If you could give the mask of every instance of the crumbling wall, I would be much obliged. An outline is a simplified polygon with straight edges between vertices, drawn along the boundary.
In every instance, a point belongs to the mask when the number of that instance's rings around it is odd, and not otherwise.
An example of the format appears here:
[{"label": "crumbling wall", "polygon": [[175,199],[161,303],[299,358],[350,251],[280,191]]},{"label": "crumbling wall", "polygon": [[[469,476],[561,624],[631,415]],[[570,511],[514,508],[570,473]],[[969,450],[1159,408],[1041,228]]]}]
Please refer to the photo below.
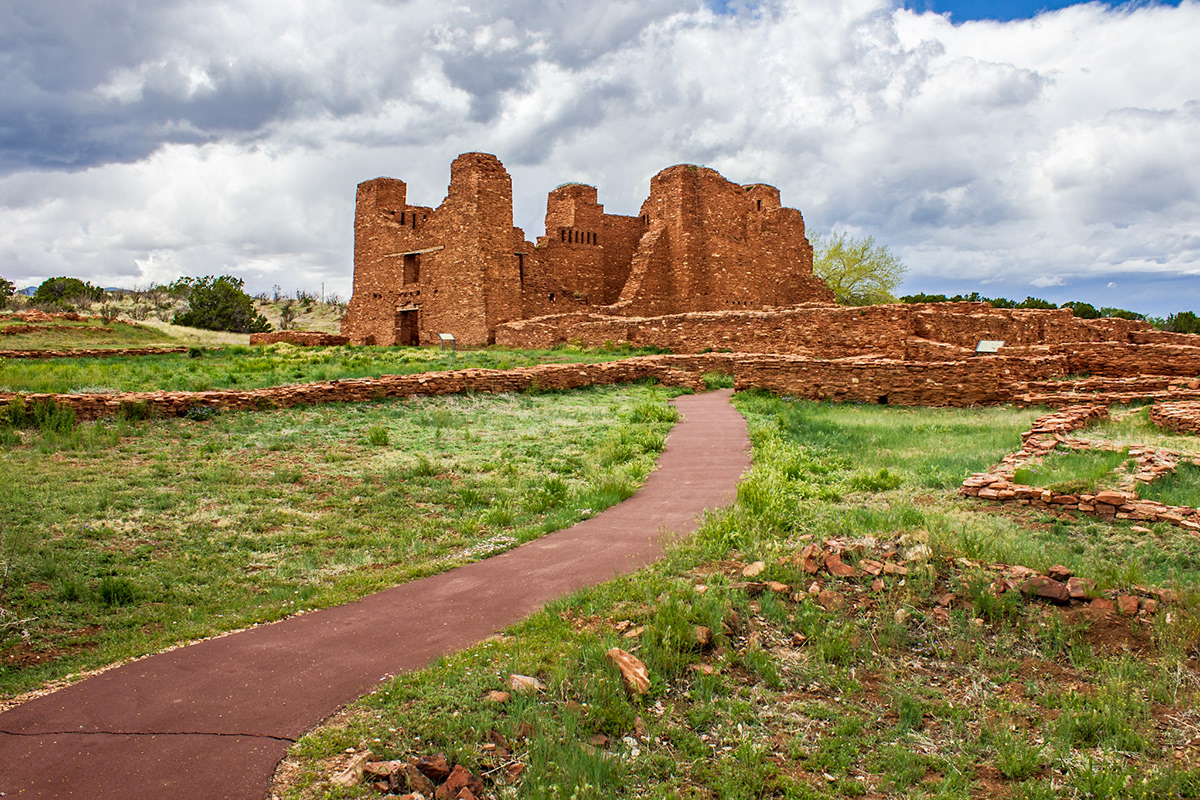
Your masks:
[{"label": "crumbling wall", "polygon": [[250,333],[250,345],[259,345],[283,342],[303,346],[339,346],[349,344],[349,337],[345,336],[313,331],[286,330],[267,333]]},{"label": "crumbling wall", "polygon": [[831,302],[834,296],[823,283],[812,276],[812,249],[806,238],[803,217],[799,211],[781,207],[778,190],[762,183],[739,187],[710,169],[680,164],[660,172],[651,181],[651,192],[640,213],[651,234],[643,237],[633,260],[634,279],[627,282],[611,313],[646,316],[696,311],[793,305],[812,301]]},{"label": "crumbling wall", "polygon": [[511,179],[499,160],[488,154],[467,153],[454,160],[447,197],[437,209],[407,204],[405,183],[384,177],[360,184],[356,203],[354,292],[341,331],[357,344],[433,344],[438,333],[451,333],[463,344],[488,344],[497,325],[521,317],[519,252],[524,238],[513,226]]},{"label": "crumbling wall", "polygon": [[[551,316],[509,323],[497,331],[497,342],[514,347],[548,347],[571,341],[599,347],[610,341],[663,348],[682,353],[711,349],[761,353],[771,352],[820,358],[870,356],[909,360],[944,360],[972,357],[977,342],[986,339],[1006,340],[1005,353],[1026,344],[1044,348],[1043,340],[1063,345],[1075,342],[1094,343],[1097,347],[1085,350],[1097,365],[1103,357],[1115,362],[1132,351],[1127,339],[1148,327],[1145,323],[1110,319],[1105,327],[1070,316],[1069,312],[995,309],[984,303],[895,304],[860,307],[813,305],[773,310],[698,312],[647,317],[606,315],[597,311]],[[1105,335],[1118,340],[1110,345],[1101,341]]]}]

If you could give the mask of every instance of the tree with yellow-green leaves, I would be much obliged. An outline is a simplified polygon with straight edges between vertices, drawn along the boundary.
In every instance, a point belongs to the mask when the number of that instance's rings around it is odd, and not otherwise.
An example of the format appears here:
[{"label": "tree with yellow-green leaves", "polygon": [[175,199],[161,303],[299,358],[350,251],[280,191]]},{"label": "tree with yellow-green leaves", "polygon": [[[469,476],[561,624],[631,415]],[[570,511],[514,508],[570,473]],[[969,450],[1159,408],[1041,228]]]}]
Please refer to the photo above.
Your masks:
[{"label": "tree with yellow-green leaves", "polygon": [[892,254],[886,245],[877,245],[872,235],[857,239],[846,232],[835,232],[825,236],[817,234],[810,237],[814,252],[813,272],[823,280],[835,294],[836,303],[847,305],[864,305],[897,302],[893,292],[900,284],[908,269],[899,258]]}]

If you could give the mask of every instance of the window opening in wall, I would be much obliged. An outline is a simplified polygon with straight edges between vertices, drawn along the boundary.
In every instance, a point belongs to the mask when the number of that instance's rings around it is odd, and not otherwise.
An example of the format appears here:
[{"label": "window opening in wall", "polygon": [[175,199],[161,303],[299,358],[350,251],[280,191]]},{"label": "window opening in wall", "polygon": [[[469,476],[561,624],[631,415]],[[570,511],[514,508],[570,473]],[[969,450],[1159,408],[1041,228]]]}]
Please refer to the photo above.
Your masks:
[{"label": "window opening in wall", "polygon": [[523,263],[523,254],[519,253],[517,254],[518,264],[519,282],[523,284],[524,280]]},{"label": "window opening in wall", "polygon": [[757,209],[761,211],[762,207],[762,203],[761,199],[757,199]]},{"label": "window opening in wall", "polygon": [[416,254],[407,254],[403,256],[403,262],[402,281],[404,285],[418,283],[420,275],[420,256]]},{"label": "window opening in wall", "polygon": [[401,218],[400,223],[401,225],[406,224],[406,214],[405,212],[401,212]]},{"label": "window opening in wall", "polygon": [[415,230],[416,224],[416,214],[414,213],[411,217],[411,227],[414,231]]},{"label": "window opening in wall", "polygon": [[554,300],[555,296],[555,294],[554,293],[550,293],[549,296],[549,300],[552,301]]},{"label": "window opening in wall", "polygon": [[560,229],[560,240],[564,242],[566,241],[566,229]]}]

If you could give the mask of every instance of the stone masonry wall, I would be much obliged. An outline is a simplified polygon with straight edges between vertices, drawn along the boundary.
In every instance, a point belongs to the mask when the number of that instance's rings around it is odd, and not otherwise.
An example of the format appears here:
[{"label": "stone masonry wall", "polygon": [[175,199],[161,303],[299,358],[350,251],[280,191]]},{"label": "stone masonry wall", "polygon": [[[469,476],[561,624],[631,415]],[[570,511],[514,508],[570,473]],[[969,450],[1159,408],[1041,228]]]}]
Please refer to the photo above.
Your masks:
[{"label": "stone masonry wall", "polygon": [[254,345],[284,342],[304,346],[341,346],[349,343],[349,337],[321,332],[287,330],[267,333],[255,333],[250,335],[250,344]]},{"label": "stone masonry wall", "polygon": [[1160,403],[1153,406],[1148,414],[1152,423],[1162,428],[1183,433],[1190,433],[1200,435],[1200,402],[1180,402]]},{"label": "stone masonry wall", "polygon": [[[621,317],[591,311],[512,322],[497,329],[496,342],[511,347],[549,347],[574,341],[590,346],[602,346],[607,342],[659,347],[682,353],[711,349],[761,353],[771,352],[820,358],[836,358],[867,355],[906,360],[945,360],[972,357],[977,342],[984,339],[1005,340],[1007,353],[1016,348],[1073,342],[1096,343],[1096,347],[1083,350],[1091,365],[1128,360],[1135,350],[1102,344],[1109,339],[1128,345],[1130,337],[1146,328],[1146,323],[1117,320],[1093,321],[1076,319],[1068,310],[1039,311],[992,308],[984,303],[897,304],[860,307],[813,305],[782,309],[688,313],[649,317]],[[1049,349],[1036,354],[1052,354]],[[1183,345],[1157,345],[1164,348]]]},{"label": "stone masonry wall", "polygon": [[765,184],[737,185],[706,168],[683,165],[666,169],[652,179],[650,196],[637,217],[605,214],[594,187],[568,183],[548,195],[545,235],[533,246],[513,224],[511,178],[495,155],[467,152],[453,161],[448,196],[436,209],[409,205],[404,182],[384,177],[361,183],[356,198],[354,290],[342,330],[355,344],[433,344],[438,333],[450,333],[465,344],[491,343],[498,327],[509,321],[541,315],[595,309],[618,315],[779,307],[808,302],[832,302],[832,292],[812,274],[812,253],[800,211],[781,207],[778,190]]}]

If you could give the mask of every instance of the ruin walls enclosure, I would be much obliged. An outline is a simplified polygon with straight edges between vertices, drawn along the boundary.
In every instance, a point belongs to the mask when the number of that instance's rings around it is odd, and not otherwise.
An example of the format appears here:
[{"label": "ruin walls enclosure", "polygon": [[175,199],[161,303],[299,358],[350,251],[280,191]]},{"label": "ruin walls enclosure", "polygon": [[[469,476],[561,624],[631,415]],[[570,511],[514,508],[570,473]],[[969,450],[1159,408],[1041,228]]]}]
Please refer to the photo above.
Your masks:
[{"label": "ruin walls enclosure", "polygon": [[812,254],[800,211],[781,207],[778,190],[763,184],[737,185],[708,168],[680,165],[663,170],[651,180],[650,194],[637,217],[606,214],[594,186],[564,184],[548,194],[545,234],[533,245],[513,223],[511,178],[498,159],[490,154],[468,153],[454,159],[447,198],[436,208],[408,204],[406,183],[388,177],[360,183],[356,199],[354,289],[342,332],[357,344],[431,344],[440,332],[453,334],[459,342],[471,345],[494,343],[497,330],[507,322],[566,312],[593,311],[619,316],[766,308],[832,301],[832,292],[812,274]]}]

